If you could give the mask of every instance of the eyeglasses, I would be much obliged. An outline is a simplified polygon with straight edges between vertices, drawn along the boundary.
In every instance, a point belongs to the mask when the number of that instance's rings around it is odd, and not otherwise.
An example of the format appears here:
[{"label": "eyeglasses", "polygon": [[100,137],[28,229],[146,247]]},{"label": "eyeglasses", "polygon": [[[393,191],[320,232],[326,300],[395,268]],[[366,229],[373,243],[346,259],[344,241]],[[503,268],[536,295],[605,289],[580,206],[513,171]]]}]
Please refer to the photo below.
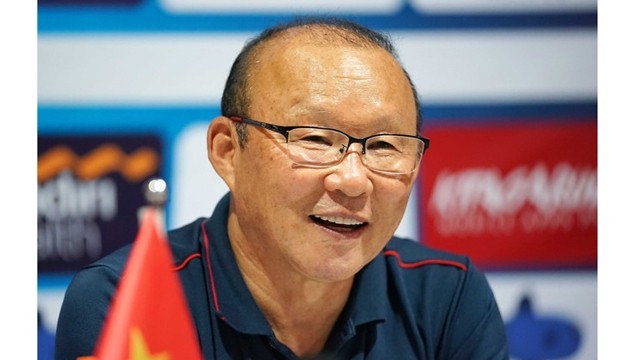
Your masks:
[{"label": "eyeglasses", "polygon": [[308,167],[325,168],[338,164],[345,157],[350,146],[354,143],[361,144],[362,148],[361,153],[363,164],[373,171],[389,174],[403,174],[412,173],[417,169],[424,151],[429,147],[430,140],[424,137],[401,134],[377,134],[362,138],[353,137],[339,130],[313,126],[280,126],[238,116],[228,116],[232,121],[245,123],[263,128],[283,135],[286,140],[288,156],[296,164]]}]

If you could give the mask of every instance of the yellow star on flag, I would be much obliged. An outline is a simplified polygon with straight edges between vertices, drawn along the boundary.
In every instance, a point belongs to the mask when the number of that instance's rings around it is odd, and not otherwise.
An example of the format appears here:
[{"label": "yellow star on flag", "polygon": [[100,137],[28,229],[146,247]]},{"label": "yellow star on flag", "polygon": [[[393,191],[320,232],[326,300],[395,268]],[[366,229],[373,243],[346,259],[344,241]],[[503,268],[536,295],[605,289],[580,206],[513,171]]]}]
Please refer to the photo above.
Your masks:
[{"label": "yellow star on flag", "polygon": [[144,336],[139,328],[135,327],[131,329],[130,338],[130,353],[129,360],[170,360],[170,356],[167,352],[163,352],[155,354],[151,354],[147,346]]}]

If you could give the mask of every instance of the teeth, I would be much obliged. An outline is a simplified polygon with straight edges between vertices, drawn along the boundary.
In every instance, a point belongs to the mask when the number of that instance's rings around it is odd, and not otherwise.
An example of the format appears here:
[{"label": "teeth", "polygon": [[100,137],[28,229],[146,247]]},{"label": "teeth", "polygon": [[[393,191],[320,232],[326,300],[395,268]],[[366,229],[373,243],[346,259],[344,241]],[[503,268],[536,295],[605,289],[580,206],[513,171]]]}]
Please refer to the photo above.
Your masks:
[{"label": "teeth", "polygon": [[350,218],[349,218],[330,216],[315,216],[325,221],[330,222],[342,225],[361,225],[364,223]]}]

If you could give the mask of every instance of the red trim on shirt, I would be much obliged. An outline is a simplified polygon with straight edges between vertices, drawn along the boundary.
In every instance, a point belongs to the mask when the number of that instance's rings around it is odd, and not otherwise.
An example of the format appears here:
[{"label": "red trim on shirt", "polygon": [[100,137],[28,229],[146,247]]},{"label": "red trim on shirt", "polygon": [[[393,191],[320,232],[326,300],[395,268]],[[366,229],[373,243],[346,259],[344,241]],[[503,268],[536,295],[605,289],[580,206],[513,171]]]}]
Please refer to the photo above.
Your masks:
[{"label": "red trim on shirt", "polygon": [[210,280],[211,289],[213,297],[214,306],[216,311],[220,312],[218,301],[212,269],[212,265],[210,262],[211,258],[209,252],[209,240],[204,225],[205,227],[206,219],[201,224],[201,230],[203,234],[204,240],[203,242],[205,250],[206,260],[208,264],[208,269]]},{"label": "red trim on shirt", "polygon": [[415,262],[407,263],[402,260],[399,253],[394,250],[388,250],[383,253],[386,256],[392,256],[396,258],[401,268],[407,269],[411,269],[419,267],[426,265],[445,265],[457,267],[463,270],[463,271],[467,271],[467,266],[459,262],[449,260],[437,259],[428,259],[422,260]]},{"label": "red trim on shirt", "polygon": [[173,268],[174,271],[179,271],[185,267],[193,259],[201,257],[201,254],[197,253],[195,253],[186,258],[181,264]]}]

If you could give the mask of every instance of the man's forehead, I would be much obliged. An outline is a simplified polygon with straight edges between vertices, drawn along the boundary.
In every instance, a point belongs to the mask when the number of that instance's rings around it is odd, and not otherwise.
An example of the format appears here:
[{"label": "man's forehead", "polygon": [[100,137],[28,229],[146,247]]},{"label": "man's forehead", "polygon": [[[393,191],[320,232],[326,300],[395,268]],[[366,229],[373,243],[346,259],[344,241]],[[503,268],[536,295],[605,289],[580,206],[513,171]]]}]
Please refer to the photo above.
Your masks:
[{"label": "man's forehead", "polygon": [[348,65],[354,67],[362,61],[367,62],[375,62],[386,69],[400,69],[401,66],[395,57],[382,48],[378,47],[363,47],[337,42],[317,42],[313,37],[303,35],[288,39],[280,39],[271,42],[257,52],[251,61],[249,78],[250,82],[258,78],[273,80],[282,76],[295,77],[294,71],[301,75],[314,68],[325,68],[319,74],[327,74],[326,71],[339,70]]},{"label": "man's forehead", "polygon": [[[264,42],[249,66],[247,94],[250,100],[249,110],[257,116],[262,110],[280,108],[292,109],[298,106],[318,105],[315,101],[324,101],[322,105],[329,106],[332,102],[336,103],[349,96],[350,83],[357,82],[361,84],[389,82],[403,88],[411,86],[404,84],[405,76],[397,59],[383,47],[369,44],[361,46],[351,41],[345,41],[343,37],[328,33],[321,41],[314,31],[302,27],[284,30],[288,34],[281,34]],[[381,98],[387,99],[408,95],[413,105],[413,98],[410,91],[395,91],[393,96],[381,91],[375,93]],[[321,30],[330,30],[325,26]],[[339,40],[331,41],[332,37]],[[404,118],[407,114],[398,117]],[[314,96],[309,96],[312,91]]]},{"label": "man's forehead", "polygon": [[296,37],[295,39],[278,43],[272,43],[269,47],[264,49],[254,58],[250,67],[249,88],[253,88],[259,84],[266,84],[272,89],[278,85],[291,86],[290,82],[296,83],[301,81],[326,85],[326,81],[333,80],[333,85],[346,84],[350,81],[370,81],[375,78],[381,81],[394,77],[405,78],[400,65],[394,57],[382,48],[362,48],[338,43],[328,44],[319,44],[304,37]]}]

